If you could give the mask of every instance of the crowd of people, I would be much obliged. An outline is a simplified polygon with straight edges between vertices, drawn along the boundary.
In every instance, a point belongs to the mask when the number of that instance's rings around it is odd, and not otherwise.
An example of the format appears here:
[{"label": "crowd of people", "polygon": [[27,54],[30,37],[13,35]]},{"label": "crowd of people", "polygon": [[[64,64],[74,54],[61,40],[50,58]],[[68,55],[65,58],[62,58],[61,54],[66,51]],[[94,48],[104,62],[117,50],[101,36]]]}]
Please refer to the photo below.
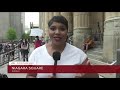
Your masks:
[{"label": "crowd of people", "polygon": [[[6,53],[8,54],[6,54],[2,57],[7,57],[8,55],[12,56],[13,60],[14,59],[14,55],[15,51],[14,50],[16,46],[16,43],[12,42],[7,42],[5,43],[0,43],[0,54],[5,53]],[[6,52],[10,52],[8,53]]]},{"label": "crowd of people", "polygon": [[[14,60],[14,55],[15,51],[14,50],[17,44],[20,51],[23,61],[28,61],[28,55],[30,51],[30,43],[28,39],[25,39],[23,38],[21,39],[16,43],[14,42],[8,42],[0,43],[0,54],[1,54],[5,53],[10,52],[10,53],[4,55],[4,57],[7,57],[9,55],[13,57]],[[36,36],[34,41],[33,42],[34,46],[33,46],[35,50],[38,46],[39,47],[41,46],[46,43],[44,41],[42,38],[41,40],[39,36]]]}]

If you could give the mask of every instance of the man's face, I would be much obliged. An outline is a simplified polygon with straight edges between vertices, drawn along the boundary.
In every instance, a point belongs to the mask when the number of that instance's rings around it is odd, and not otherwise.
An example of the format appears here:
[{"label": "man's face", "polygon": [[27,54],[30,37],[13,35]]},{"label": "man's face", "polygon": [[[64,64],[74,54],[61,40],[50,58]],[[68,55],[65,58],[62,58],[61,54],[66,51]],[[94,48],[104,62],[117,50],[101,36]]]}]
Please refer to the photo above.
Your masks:
[{"label": "man's face", "polygon": [[49,35],[51,40],[53,44],[58,45],[64,44],[66,41],[67,37],[67,33],[68,31],[65,25],[61,23],[56,22],[52,22],[54,23],[49,27]]}]

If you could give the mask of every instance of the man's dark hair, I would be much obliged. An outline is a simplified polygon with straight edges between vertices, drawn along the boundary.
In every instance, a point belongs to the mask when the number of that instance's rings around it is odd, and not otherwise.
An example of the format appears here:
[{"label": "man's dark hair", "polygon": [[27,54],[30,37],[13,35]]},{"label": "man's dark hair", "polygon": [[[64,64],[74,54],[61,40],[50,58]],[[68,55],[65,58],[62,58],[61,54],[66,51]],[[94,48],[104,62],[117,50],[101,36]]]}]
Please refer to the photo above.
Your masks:
[{"label": "man's dark hair", "polygon": [[39,36],[36,36],[37,40],[39,40]]},{"label": "man's dark hair", "polygon": [[56,22],[61,23],[65,25],[68,31],[68,22],[66,18],[62,16],[53,16],[52,18],[48,23],[48,27],[49,27],[54,23],[52,22]]}]

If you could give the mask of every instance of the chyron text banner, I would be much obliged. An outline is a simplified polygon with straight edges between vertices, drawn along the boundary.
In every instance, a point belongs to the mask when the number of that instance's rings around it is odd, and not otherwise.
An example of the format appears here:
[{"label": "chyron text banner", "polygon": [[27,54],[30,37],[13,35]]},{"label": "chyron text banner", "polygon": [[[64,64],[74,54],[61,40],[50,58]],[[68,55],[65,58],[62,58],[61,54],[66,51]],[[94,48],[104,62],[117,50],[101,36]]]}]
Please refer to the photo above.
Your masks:
[{"label": "chyron text banner", "polygon": [[8,65],[8,73],[120,73],[120,65],[60,65],[56,66],[50,65]]}]

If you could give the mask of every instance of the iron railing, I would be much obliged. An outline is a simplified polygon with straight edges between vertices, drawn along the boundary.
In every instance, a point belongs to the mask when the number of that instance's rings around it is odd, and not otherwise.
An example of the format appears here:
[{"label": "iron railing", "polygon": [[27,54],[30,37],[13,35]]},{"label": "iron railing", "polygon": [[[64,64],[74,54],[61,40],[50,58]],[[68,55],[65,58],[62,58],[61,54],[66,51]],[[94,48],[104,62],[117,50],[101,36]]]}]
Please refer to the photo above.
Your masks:
[{"label": "iron railing", "polygon": [[[15,48],[7,52],[1,52],[0,55],[0,66],[1,66],[10,62],[11,61],[18,59],[20,60],[20,54],[19,45],[16,45]],[[14,55],[12,55],[13,52]]]}]

